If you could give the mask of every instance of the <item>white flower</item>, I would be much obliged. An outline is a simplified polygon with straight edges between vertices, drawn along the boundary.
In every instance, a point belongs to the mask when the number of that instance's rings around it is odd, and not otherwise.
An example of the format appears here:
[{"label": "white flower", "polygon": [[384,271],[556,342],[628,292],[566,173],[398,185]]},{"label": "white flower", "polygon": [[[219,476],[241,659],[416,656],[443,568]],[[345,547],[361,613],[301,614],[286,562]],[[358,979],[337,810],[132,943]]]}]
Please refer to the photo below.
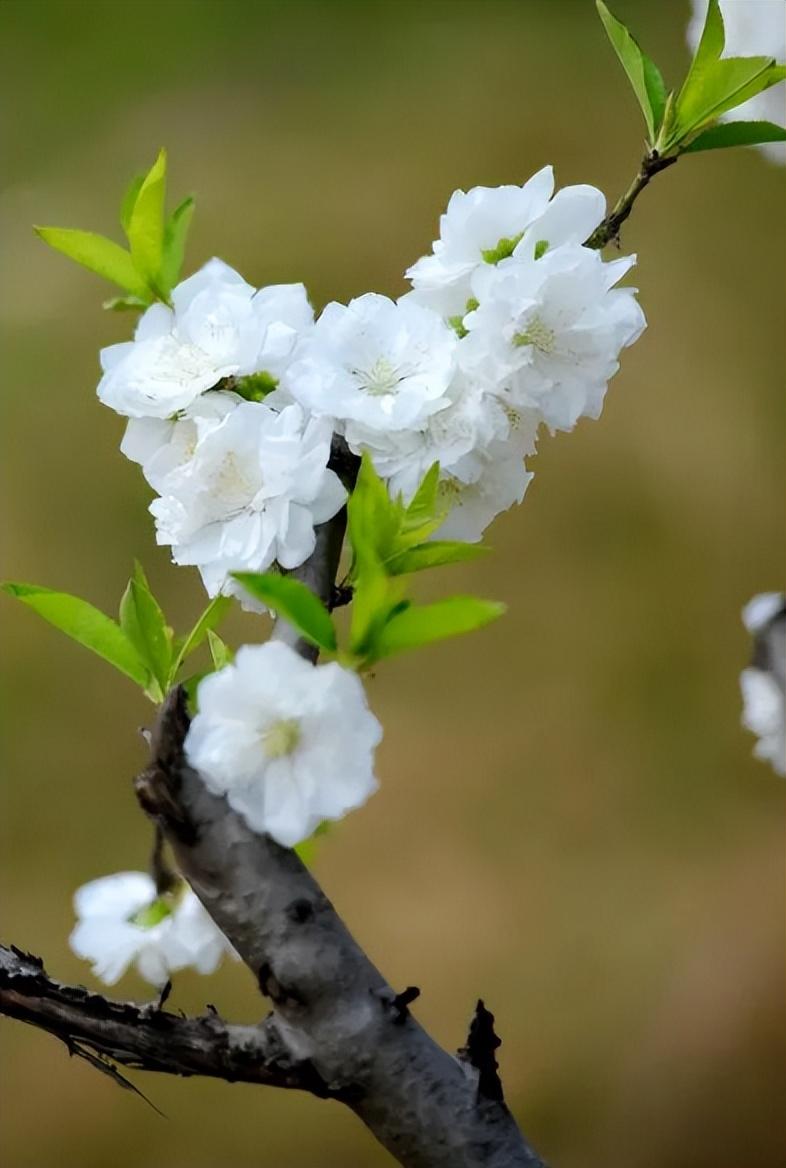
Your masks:
[{"label": "white flower", "polygon": [[198,693],[199,711],[189,729],[185,744],[186,756],[211,791],[223,795],[254,831],[267,833],[283,846],[292,847],[308,838],[322,821],[339,819],[364,803],[377,787],[373,771],[373,752],[381,737],[381,726],[368,708],[361,682],[357,675],[335,663],[313,666],[282,642],[241,647],[234,663],[202,680]]},{"label": "white flower", "polygon": [[104,375],[98,387],[98,398],[122,415],[165,419],[188,407],[225,378],[264,372],[277,381],[283,374],[300,335],[311,327],[313,317],[303,285],[274,286],[257,292],[233,270],[215,258],[194,275],[176,287],[172,294],[173,309],[155,303],[140,319],[133,341],[104,349],[100,355]]},{"label": "white flower", "polygon": [[[782,0],[719,0],[726,36],[725,57],[768,56],[782,63],[786,57],[786,16]],[[786,128],[786,107],[782,85],[776,85],[760,93],[722,116],[722,120],[766,120]],[[698,46],[704,25],[707,9],[707,0],[693,0],[693,14],[687,30],[688,43],[694,53]],[[786,143],[764,143],[757,147],[773,161],[786,165]]]},{"label": "white flower", "polygon": [[297,404],[277,412],[264,403],[244,402],[231,411],[218,425],[201,434],[189,460],[171,471],[163,481],[164,495],[149,506],[156,519],[157,542],[172,546],[174,563],[198,566],[210,596],[231,588],[226,573],[237,570],[264,571],[276,562],[288,570],[306,561],[315,546],[314,526],[333,518],[347,497],[338,477],[327,468],[332,434],[329,420],[308,419]]},{"label": "white flower", "polygon": [[319,317],[309,340],[302,345],[302,355],[289,368],[284,385],[294,398],[315,415],[333,418],[340,422],[353,421],[378,430],[417,428],[427,417],[445,404],[444,396],[454,373],[457,337],[435,312],[407,300],[397,303],[383,296],[369,293],[352,301],[346,306],[331,302]]},{"label": "white flower", "polygon": [[190,888],[183,884],[177,891],[159,897],[151,877],[142,872],[122,872],[92,881],[78,889],[74,898],[77,923],[69,939],[70,947],[76,955],[91,962],[96,976],[106,984],[114,985],[131,965],[135,965],[141,976],[156,987],[162,987],[172,973],[191,965],[204,974],[214,972],[225,953],[237,956]]},{"label": "white flower", "polygon": [[760,633],[786,606],[786,598],[783,593],[769,592],[756,595],[745,605],[742,611],[742,619],[747,630],[752,634]]},{"label": "white flower", "polygon": [[411,500],[426,473],[435,462],[439,462],[442,479],[457,479],[465,484],[474,481],[484,472],[486,459],[492,446],[498,455],[506,439],[522,455],[534,452],[534,438],[540,416],[533,413],[526,419],[482,388],[457,377],[447,394],[449,405],[429,417],[421,430],[378,432],[352,423],[346,426],[347,443],[355,453],[369,452],[378,475],[387,481],[391,495],[401,494],[406,502]]},{"label": "white flower", "polygon": [[449,506],[447,518],[435,534],[435,538],[468,542],[478,542],[488,526],[496,516],[522,500],[533,475],[527,471],[522,457],[515,444],[500,443],[492,445],[486,457],[475,467],[475,478],[465,482],[452,475],[446,475],[441,483],[442,498]]},{"label": "white flower", "polygon": [[120,448],[124,455],[141,466],[145,478],[155,490],[163,491],[168,477],[172,472],[185,466],[194,455],[199,440],[218,425],[243,399],[232,392],[216,391],[204,394],[173,420],[157,418],[129,418]]},{"label": "white flower", "polygon": [[771,673],[751,667],[743,670],[740,676],[740,682],[743,700],[742,724],[760,739],[754,748],[754,756],[770,763],[776,773],[782,776],[786,775],[786,727],[783,691]]},{"label": "white flower", "polygon": [[479,306],[464,318],[468,334],[459,345],[459,360],[466,373],[502,395],[517,409],[537,408],[551,429],[571,430],[580,416],[599,417],[608,380],[618,370],[620,350],[637,339],[646,323],[632,288],[612,288],[636,260],[632,256],[605,264],[596,251],[568,242],[532,260],[516,256],[477,270],[472,287]]},{"label": "white flower", "polygon": [[432,255],[421,258],[406,273],[413,285],[412,298],[437,310],[447,318],[463,318],[473,297],[472,280],[478,268],[495,264],[513,254],[533,255],[538,244],[548,243],[552,247],[568,242],[582,243],[601,221],[605,213],[605,197],[595,188],[583,185],[564,188],[550,201],[554,183],[552,167],[546,166],[522,186],[478,187],[467,192],[455,191],[440,222],[440,239],[434,242]]}]

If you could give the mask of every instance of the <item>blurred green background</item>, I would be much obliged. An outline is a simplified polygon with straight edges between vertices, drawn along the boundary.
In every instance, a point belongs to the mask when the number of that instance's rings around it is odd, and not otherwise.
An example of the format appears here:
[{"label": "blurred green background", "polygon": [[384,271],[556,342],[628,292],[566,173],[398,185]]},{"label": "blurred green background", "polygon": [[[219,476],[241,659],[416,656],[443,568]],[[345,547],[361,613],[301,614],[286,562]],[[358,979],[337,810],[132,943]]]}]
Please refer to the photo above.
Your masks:
[{"label": "blurred green background", "polygon": [[[369,690],[385,729],[379,795],[324,842],[316,867],[328,893],[393,984],[423,987],[415,1012],[444,1045],[460,1046],[477,995],[496,1012],[507,1095],[533,1143],[558,1168],[779,1168],[782,1164],[784,908],[781,886],[784,785],[751,757],[752,739],[739,728],[738,675],[750,652],[738,610],[755,591],[783,587],[783,173],[750,150],[692,157],[657,179],[624,231],[650,327],[613,382],[603,420],[542,443],[527,501],[492,528],[493,559],[443,574],[420,591],[471,589],[509,602],[507,618],[473,637],[384,665]],[[199,198],[187,269],[218,253],[256,284],[304,279],[317,305],[370,290],[400,294],[404,267],[427,249],[453,188],[518,181],[552,161],[560,183],[593,182],[614,198],[634,174],[643,144],[639,116],[589,0],[331,2],[5,0],[1,8],[3,89],[2,298],[5,499],[10,518],[2,574],[67,589],[113,609],[137,553],[178,626],[185,627],[204,600],[195,572],[174,569],[154,543],[143,479],[116,451],[123,423],[95,400],[98,347],[126,337],[133,321],[100,312],[105,287],[33,239],[34,221],[115,232],[116,208],[128,179],[168,145],[174,198],[193,190]],[[73,888],[104,872],[145,866],[151,832],[135,805],[130,780],[145,758],[138,730],[152,710],[125,681],[22,609],[4,601],[3,937],[44,956],[53,975],[96,984],[67,948]],[[309,1098],[217,1083],[136,1077],[167,1120],[30,1028],[2,1020],[2,1163],[9,1168],[379,1168],[391,1162],[348,1112]],[[687,3],[615,2],[672,81],[685,69]],[[230,1018],[252,1020],[265,1010],[249,974],[232,966],[212,980],[178,977],[173,1005],[197,1011],[209,1000]],[[261,637],[263,628],[233,617],[232,639]],[[144,996],[145,986],[129,976],[118,993]]]}]

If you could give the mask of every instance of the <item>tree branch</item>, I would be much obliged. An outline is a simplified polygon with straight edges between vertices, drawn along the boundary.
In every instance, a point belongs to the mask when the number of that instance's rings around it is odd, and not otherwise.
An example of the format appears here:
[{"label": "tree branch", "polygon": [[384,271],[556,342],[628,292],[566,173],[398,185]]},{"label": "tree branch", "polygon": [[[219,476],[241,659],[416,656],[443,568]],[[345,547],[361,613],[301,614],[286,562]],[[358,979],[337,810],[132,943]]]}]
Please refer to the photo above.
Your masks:
[{"label": "tree branch", "polygon": [[631,213],[635,201],[656,174],[677,162],[677,155],[663,158],[655,151],[644,156],[637,175],[626,192],[617,202],[611,211],[585,242],[584,246],[598,250],[613,242],[618,242],[620,229]]},{"label": "tree branch", "polygon": [[280,1039],[272,1015],[259,1026],[228,1025],[215,1013],[187,1019],[160,1009],[156,1004],[142,1006],[110,999],[82,988],[64,985],[48,977],[40,959],[0,945],[0,1014],[31,1024],[63,1040],[69,1050],[112,1074],[116,1064],[129,1068],[187,1076],[195,1075],[304,1090],[325,1098],[331,1093],[307,1060],[294,1060]]}]

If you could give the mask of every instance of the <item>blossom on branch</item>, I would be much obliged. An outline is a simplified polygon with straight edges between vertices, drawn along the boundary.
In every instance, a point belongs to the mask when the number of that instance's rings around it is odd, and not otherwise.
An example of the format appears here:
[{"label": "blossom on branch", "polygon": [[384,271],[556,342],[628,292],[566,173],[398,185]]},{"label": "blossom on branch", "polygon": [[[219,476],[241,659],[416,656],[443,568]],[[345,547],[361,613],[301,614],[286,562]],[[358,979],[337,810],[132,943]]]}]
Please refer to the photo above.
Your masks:
[{"label": "blossom on branch", "polygon": [[199,711],[190,726],[185,745],[187,758],[211,791],[224,796],[254,831],[267,833],[283,846],[292,847],[308,838],[323,820],[337,820],[364,803],[378,786],[373,771],[373,753],[382,736],[381,726],[369,709],[359,676],[335,663],[313,666],[285,644],[273,641],[239,649],[234,663],[202,680],[198,693]]},{"label": "blossom on branch", "polygon": [[314,527],[332,518],[345,502],[346,492],[334,472],[328,469],[332,432],[330,421],[307,417],[296,403],[278,412],[264,403],[242,402],[217,425],[202,432],[190,457],[156,483],[163,493],[149,507],[156,520],[157,543],[171,546],[174,563],[198,566],[209,595],[236,590],[226,575],[233,570],[264,571],[276,562],[288,570],[305,562],[315,546]]},{"label": "blossom on branch", "polygon": [[265,372],[273,386],[284,373],[300,336],[312,326],[313,316],[303,284],[273,286],[257,291],[222,261],[214,259],[172,291],[172,308],[156,303],[140,319],[133,341],[108,347],[100,353],[104,375],[98,387],[98,397],[118,413],[133,418],[168,418],[192,405],[203,394],[226,380]]},{"label": "blossom on branch", "polygon": [[182,882],[175,891],[159,896],[151,876],[140,872],[121,872],[94,880],[77,890],[73,902],[78,921],[69,938],[69,945],[76,955],[91,962],[95,975],[107,985],[114,985],[132,964],[146,981],[160,989],[172,973],[190,966],[204,974],[214,973],[225,953],[235,957],[235,952],[205,910],[191,889]]}]

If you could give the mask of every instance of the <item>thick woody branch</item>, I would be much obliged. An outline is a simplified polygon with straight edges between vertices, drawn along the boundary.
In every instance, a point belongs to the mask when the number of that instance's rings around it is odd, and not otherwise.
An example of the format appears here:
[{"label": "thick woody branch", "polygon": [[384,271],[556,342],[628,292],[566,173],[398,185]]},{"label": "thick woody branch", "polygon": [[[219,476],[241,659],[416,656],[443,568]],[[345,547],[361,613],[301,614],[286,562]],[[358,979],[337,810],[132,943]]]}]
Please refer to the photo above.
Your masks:
[{"label": "thick woody branch", "polygon": [[294,1060],[281,1042],[271,1017],[258,1026],[227,1025],[216,1013],[189,1019],[161,1010],[157,1004],[143,1006],[109,999],[80,987],[63,985],[48,976],[40,959],[0,945],[0,1014],[31,1024],[62,1040],[72,1054],[77,1054],[123,1082],[115,1066],[187,1076],[207,1076],[226,1080],[302,1089],[324,1097],[330,1092],[306,1060]]}]

